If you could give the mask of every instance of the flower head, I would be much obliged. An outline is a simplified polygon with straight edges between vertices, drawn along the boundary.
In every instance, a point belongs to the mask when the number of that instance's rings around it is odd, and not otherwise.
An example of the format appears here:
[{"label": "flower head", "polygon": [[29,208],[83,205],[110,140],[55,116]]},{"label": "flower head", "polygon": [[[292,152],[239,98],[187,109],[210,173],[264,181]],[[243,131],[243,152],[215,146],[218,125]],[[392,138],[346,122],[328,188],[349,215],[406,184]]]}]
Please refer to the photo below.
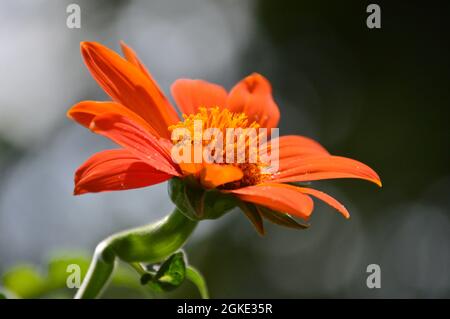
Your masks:
[{"label": "flower head", "polygon": [[[173,97],[182,115],[178,117],[177,112],[132,49],[121,43],[125,58],[98,43],[82,42],[81,51],[85,62],[92,75],[110,97],[111,101],[82,101],[68,110],[68,116],[80,124],[110,139],[119,145],[119,149],[103,151],[95,154],[78,169],[75,175],[75,194],[122,190],[148,186],[168,180],[174,181],[177,193],[181,182],[184,190],[197,190],[201,195],[185,196],[183,200],[197,198],[203,200],[209,196],[215,201],[221,198],[233,199],[253,223],[259,232],[263,232],[262,218],[290,227],[303,227],[292,216],[307,220],[313,209],[312,196],[325,202],[348,218],[349,214],[346,208],[331,196],[311,188],[298,186],[291,183],[337,178],[355,178],[367,180],[381,186],[381,181],[377,174],[365,164],[352,159],[332,155],[314,140],[301,136],[271,136],[270,130],[277,127],[281,115],[272,95],[270,82],[260,74],[251,74],[238,83],[228,92],[221,86],[201,80],[181,79],[174,82],[171,88]],[[266,140],[260,147],[271,154],[275,145],[278,152],[274,162],[267,162],[251,147],[254,141]],[[205,161],[202,152],[197,159],[196,146],[208,147],[209,154],[215,161]],[[197,128],[203,132],[214,129],[209,139],[195,138]],[[181,162],[174,160],[174,152],[177,146],[183,148],[180,153],[186,160]],[[197,212],[205,210],[205,203],[187,204]],[[276,171],[267,169],[275,165]],[[230,137],[229,128],[235,134]],[[224,143],[219,134],[229,143]],[[179,198],[176,193],[171,199]]]}]

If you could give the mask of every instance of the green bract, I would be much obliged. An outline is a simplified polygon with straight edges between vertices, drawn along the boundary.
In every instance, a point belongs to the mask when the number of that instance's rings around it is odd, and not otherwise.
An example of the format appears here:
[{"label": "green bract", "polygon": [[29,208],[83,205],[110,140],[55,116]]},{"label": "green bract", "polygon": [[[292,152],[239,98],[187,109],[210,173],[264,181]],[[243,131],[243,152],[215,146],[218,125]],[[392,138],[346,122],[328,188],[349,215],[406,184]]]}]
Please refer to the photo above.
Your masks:
[{"label": "green bract", "polygon": [[224,193],[215,189],[206,189],[202,188],[191,178],[188,177],[183,179],[177,178],[173,178],[169,181],[168,190],[170,198],[180,211],[187,217],[192,220],[216,219],[237,206],[238,200],[233,195]]}]

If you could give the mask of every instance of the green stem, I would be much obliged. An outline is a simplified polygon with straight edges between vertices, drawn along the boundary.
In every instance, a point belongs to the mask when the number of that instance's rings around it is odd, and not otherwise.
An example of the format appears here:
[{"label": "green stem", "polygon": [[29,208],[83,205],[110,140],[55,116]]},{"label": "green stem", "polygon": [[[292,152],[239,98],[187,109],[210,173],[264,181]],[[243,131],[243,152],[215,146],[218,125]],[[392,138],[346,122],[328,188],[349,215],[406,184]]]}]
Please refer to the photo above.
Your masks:
[{"label": "green stem", "polygon": [[168,216],[157,222],[147,225],[115,234],[102,241],[96,248],[91,264],[80,288],[75,296],[76,299],[96,298],[100,295],[106,286],[113,272],[117,259],[130,263],[137,263],[141,262],[150,263],[156,263],[162,261],[181,247],[194,230],[198,222],[189,219],[176,208],[173,212]]},{"label": "green stem", "polygon": [[209,299],[209,294],[205,279],[204,278],[196,269],[189,265],[186,269],[186,276],[190,281],[196,285],[199,291],[202,298],[205,299]]},{"label": "green stem", "polygon": [[144,268],[140,263],[130,263],[130,266],[137,271],[137,273],[141,276],[146,274],[147,272]]}]

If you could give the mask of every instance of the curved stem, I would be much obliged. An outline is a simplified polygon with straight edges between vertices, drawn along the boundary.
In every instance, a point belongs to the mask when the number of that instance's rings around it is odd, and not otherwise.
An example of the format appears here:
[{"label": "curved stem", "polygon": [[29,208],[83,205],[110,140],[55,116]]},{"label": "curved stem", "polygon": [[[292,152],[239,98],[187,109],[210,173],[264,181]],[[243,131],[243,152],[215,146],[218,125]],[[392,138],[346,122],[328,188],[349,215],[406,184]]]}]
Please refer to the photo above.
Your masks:
[{"label": "curved stem", "polygon": [[130,263],[129,265],[141,276],[147,274],[147,272],[145,268],[139,263],[135,262],[136,263]]},{"label": "curved stem", "polygon": [[202,299],[209,299],[209,294],[207,286],[204,278],[196,269],[191,266],[186,267],[186,276],[190,281],[196,285],[200,293]]},{"label": "curved stem", "polygon": [[168,216],[157,222],[144,226],[121,232],[111,236],[104,240],[97,246],[90,266],[81,286],[74,298],[94,298],[98,297],[106,286],[114,269],[117,259],[130,263],[140,262],[153,263],[161,261],[180,248],[193,231],[198,222],[189,219],[176,208],[173,212]]}]

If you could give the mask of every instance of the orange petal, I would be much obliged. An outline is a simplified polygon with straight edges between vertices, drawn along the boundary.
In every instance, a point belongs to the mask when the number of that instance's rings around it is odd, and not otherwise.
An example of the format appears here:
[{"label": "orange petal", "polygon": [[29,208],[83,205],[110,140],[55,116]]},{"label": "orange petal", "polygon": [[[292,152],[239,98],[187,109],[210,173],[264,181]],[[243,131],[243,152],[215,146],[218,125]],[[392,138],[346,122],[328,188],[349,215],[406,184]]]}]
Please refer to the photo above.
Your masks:
[{"label": "orange petal", "polygon": [[179,165],[182,172],[185,176],[189,175],[193,175],[198,176],[200,173],[203,167],[203,164],[199,163],[185,163],[184,162],[177,164]]},{"label": "orange petal", "polygon": [[244,112],[249,117],[249,121],[251,122],[255,121],[261,125],[261,127],[270,128],[276,127],[279,121],[280,115],[279,109],[273,99],[271,86],[268,80],[260,74],[254,73],[242,80],[231,90],[227,100],[227,108],[234,112]]},{"label": "orange petal", "polygon": [[199,107],[217,107],[223,108],[225,105],[227,97],[227,93],[225,89],[219,85],[202,80],[182,79],[178,79],[171,85],[171,91],[175,101],[183,114],[191,114],[196,113]]},{"label": "orange petal", "polygon": [[280,159],[283,158],[297,157],[307,155],[329,155],[328,151],[324,147],[314,140],[307,137],[294,135],[290,135],[288,136],[282,136],[278,138],[279,149],[279,153]]},{"label": "orange petal", "polygon": [[215,188],[218,186],[231,182],[237,181],[243,178],[243,173],[240,168],[232,165],[207,164],[205,164],[200,172],[200,180],[203,186],[207,188]]},{"label": "orange petal", "polygon": [[100,152],[95,154],[90,158],[76,171],[75,178],[75,185],[74,194],[77,195],[93,192],[113,191],[120,190],[138,188],[153,185],[168,180],[172,176],[159,171],[141,160],[128,150],[124,149],[110,150]]},{"label": "orange petal", "polygon": [[125,44],[125,42],[121,41],[120,40],[120,45],[124,56],[126,60],[134,65],[140,69],[142,73],[144,73],[152,82],[154,86],[158,88],[161,94],[162,95],[163,95],[157,83],[153,78],[143,63],[141,62],[136,53],[132,48]]},{"label": "orange petal", "polygon": [[156,81],[138,57],[135,51],[124,43],[122,40],[120,43],[122,51],[127,61],[128,61],[140,69],[143,74],[147,76],[152,83],[155,88],[157,89],[159,94],[164,101],[164,103],[168,105],[168,107],[173,108],[171,104],[161,89]]},{"label": "orange petal", "polygon": [[163,137],[170,138],[170,134],[167,127],[178,122],[178,117],[174,108],[170,105],[157,86],[136,66],[123,58],[113,51],[100,44],[93,42],[81,42],[81,51],[85,62],[91,73],[100,85],[113,100],[121,104],[135,112],[145,120]]},{"label": "orange petal", "polygon": [[109,113],[114,113],[119,114],[130,119],[141,126],[147,130],[152,134],[158,136],[158,134],[155,129],[150,126],[144,119],[131,110],[118,103],[114,102],[85,101],[82,101],[75,105],[67,112],[67,116],[85,127],[89,128],[93,119],[98,115]]},{"label": "orange petal", "polygon": [[[260,154],[272,154],[273,157],[271,165],[278,167],[280,162],[285,160],[290,159],[314,155],[329,155],[328,151],[324,147],[314,140],[303,136],[290,135],[288,136],[283,136],[271,139],[267,144],[261,146]],[[278,146],[278,159],[271,150],[272,149]]]},{"label": "orange petal", "polygon": [[278,183],[310,181],[323,179],[346,178],[356,178],[370,181],[381,187],[381,182],[378,174],[368,166],[358,161],[348,158],[336,156],[309,156],[302,158],[291,158],[280,160],[280,171],[272,177],[273,181]]},{"label": "orange petal", "polygon": [[303,193],[310,195],[319,199],[323,201],[338,211],[346,218],[350,218],[350,215],[347,209],[339,202],[335,199],[329,195],[323,192],[313,189],[309,188],[297,187],[291,185],[287,185],[287,186],[294,187],[301,191]]},{"label": "orange petal", "polygon": [[261,184],[228,191],[234,194],[242,200],[264,206],[276,211],[286,213],[305,219],[309,217],[313,209],[313,202],[311,198],[295,188],[285,187],[287,185],[272,183],[265,184]]},{"label": "orange petal", "polygon": [[128,149],[143,161],[161,171],[175,176],[179,175],[176,164],[172,161],[171,156],[167,148],[156,138],[143,129],[137,124],[129,119],[121,115],[112,113],[107,113],[98,116],[93,119],[90,129],[95,132],[109,138],[118,144]]}]

